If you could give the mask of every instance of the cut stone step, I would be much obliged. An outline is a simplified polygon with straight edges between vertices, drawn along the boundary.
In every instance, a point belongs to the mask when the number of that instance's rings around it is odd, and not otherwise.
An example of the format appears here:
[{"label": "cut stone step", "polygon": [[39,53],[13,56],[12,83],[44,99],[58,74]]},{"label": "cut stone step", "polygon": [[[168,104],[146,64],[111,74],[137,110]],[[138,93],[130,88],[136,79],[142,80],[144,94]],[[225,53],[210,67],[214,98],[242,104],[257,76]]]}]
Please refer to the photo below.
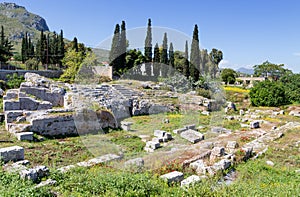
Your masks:
[{"label": "cut stone step", "polygon": [[28,141],[33,141],[33,132],[20,132],[22,133],[17,133],[13,134],[17,137],[18,140],[23,141],[27,140]]}]

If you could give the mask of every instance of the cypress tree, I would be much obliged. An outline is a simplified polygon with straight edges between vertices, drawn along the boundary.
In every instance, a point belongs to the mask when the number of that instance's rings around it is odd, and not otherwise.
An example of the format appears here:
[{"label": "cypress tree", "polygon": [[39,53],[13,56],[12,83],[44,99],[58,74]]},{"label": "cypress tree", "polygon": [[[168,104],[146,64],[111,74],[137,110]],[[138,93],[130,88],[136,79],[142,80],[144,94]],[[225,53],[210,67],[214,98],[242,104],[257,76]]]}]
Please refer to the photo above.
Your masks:
[{"label": "cypress tree", "polygon": [[199,43],[198,31],[198,27],[199,26],[195,25],[193,33],[193,38],[191,46],[190,64],[190,75],[194,81],[194,82],[198,81],[199,77],[200,56]]},{"label": "cypress tree", "polygon": [[123,74],[126,69],[126,48],[127,50],[126,41],[126,28],[125,21],[122,21],[121,26],[120,42],[120,46],[119,49],[120,50],[119,55],[119,59],[120,57],[119,62],[120,62],[119,66],[120,74]]},{"label": "cypress tree", "polygon": [[73,46],[72,44],[72,49],[76,51],[77,53],[78,51],[78,41],[76,37],[75,36],[72,42]]},{"label": "cypress tree", "polygon": [[158,43],[157,42],[154,48],[154,52],[153,65],[153,73],[155,78],[159,77],[160,75],[160,55]]},{"label": "cypress tree", "polygon": [[183,68],[183,72],[184,76],[186,76],[188,79],[190,75],[189,74],[189,62],[188,58],[189,60],[188,49],[188,42],[186,39],[185,47],[185,51],[184,58],[185,60]]},{"label": "cypress tree", "polygon": [[161,66],[162,77],[167,77],[168,69],[168,65],[167,67],[168,61],[168,54],[167,52],[168,48],[167,33],[164,33],[162,49],[161,60],[162,65]]},{"label": "cypress tree", "polygon": [[173,44],[171,41],[169,49],[169,69],[168,67],[169,71],[168,73],[170,76],[174,74],[174,68],[175,70],[174,66],[174,62],[175,60],[174,53]]},{"label": "cypress tree", "polygon": [[9,60],[9,58],[13,56],[12,52],[11,51],[13,50],[13,46],[10,41],[6,37],[4,32],[4,28],[5,27],[1,26],[0,39],[0,62],[5,62]]},{"label": "cypress tree", "polygon": [[58,54],[59,60],[58,62],[61,66],[61,60],[64,58],[65,54],[65,45],[63,35],[63,30],[61,30],[59,35],[58,44]]},{"label": "cypress tree", "polygon": [[24,36],[22,39],[21,54],[22,63],[25,63],[27,57],[26,56],[26,49],[27,51],[26,40]]},{"label": "cypress tree", "polygon": [[151,20],[149,17],[148,22],[147,32],[145,40],[144,52],[146,60],[146,63],[152,61],[152,31],[151,24]]},{"label": "cypress tree", "polygon": [[109,56],[110,66],[112,66],[113,71],[113,75],[117,75],[119,76],[118,66],[119,64],[118,60],[119,54],[119,48],[120,32],[120,28],[119,24],[116,24],[114,32],[114,35],[112,41],[111,48]]}]

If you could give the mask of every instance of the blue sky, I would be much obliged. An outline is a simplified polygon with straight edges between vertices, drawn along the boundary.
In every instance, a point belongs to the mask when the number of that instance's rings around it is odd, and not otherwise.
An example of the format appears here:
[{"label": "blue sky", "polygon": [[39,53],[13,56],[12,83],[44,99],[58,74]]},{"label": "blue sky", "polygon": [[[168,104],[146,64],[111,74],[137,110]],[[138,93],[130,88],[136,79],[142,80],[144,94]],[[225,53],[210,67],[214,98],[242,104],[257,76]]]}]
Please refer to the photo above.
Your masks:
[{"label": "blue sky", "polygon": [[81,43],[82,42],[89,46],[96,46],[104,40],[108,38],[113,32],[115,24],[125,20],[127,29],[145,26],[147,25],[147,19],[151,17],[153,26],[165,27],[177,30],[189,36],[192,35],[194,24],[198,24],[201,46],[208,49],[217,48],[223,51],[224,55],[224,60],[221,66],[234,68],[245,67],[249,67],[261,63],[266,60],[276,63],[284,63],[287,67],[295,72],[300,72],[300,1],[294,0],[251,0],[247,1],[239,0],[196,0],[166,1],[160,0],[144,1],[130,0],[126,1],[114,0],[107,1],[99,0],[72,1],[70,0],[16,0],[15,3],[25,6],[29,11],[40,15],[45,18],[51,31],[55,31],[64,30],[65,37],[72,39],[75,35]]}]

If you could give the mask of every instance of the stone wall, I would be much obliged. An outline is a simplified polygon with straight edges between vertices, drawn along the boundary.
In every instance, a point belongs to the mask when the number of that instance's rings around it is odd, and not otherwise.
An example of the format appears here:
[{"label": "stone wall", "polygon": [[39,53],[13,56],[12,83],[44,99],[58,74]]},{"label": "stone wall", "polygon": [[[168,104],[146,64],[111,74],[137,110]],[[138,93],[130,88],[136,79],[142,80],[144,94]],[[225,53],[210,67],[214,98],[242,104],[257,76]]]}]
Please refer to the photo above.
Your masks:
[{"label": "stone wall", "polygon": [[62,75],[62,71],[58,70],[45,70],[41,71],[31,70],[0,70],[0,80],[7,80],[6,76],[9,75],[13,75],[15,73],[19,75],[17,76],[24,76],[27,72],[39,74],[40,75],[49,78],[58,78]]}]

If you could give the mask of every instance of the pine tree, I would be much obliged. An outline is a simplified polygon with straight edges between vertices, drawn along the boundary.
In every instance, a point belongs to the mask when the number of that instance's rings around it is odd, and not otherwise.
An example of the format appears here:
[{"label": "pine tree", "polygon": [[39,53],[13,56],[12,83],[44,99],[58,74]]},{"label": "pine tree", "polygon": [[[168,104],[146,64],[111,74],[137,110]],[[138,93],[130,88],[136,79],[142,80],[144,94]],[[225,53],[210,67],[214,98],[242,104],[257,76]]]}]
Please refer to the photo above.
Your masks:
[{"label": "pine tree", "polygon": [[190,74],[189,73],[189,62],[188,47],[188,41],[186,41],[185,46],[184,62],[183,71],[183,75],[187,77],[185,78],[189,78]]},{"label": "pine tree", "polygon": [[167,33],[164,33],[162,49],[161,60],[162,65],[161,66],[162,77],[167,77],[168,69],[168,51],[167,53],[168,48]]},{"label": "pine tree", "polygon": [[123,74],[125,72],[126,68],[126,48],[127,50],[126,41],[126,28],[125,21],[122,21],[121,26],[120,43],[119,51],[120,49],[119,55],[119,59],[120,57],[119,62],[120,62],[119,66],[120,74]]},{"label": "pine tree", "polygon": [[155,78],[159,77],[160,75],[160,55],[158,43],[157,42],[154,48],[154,52],[153,65],[153,73]]},{"label": "pine tree", "polygon": [[151,24],[151,20],[149,17],[148,22],[148,24],[146,37],[145,41],[144,52],[146,60],[146,63],[152,61],[152,31]]},{"label": "pine tree", "polygon": [[193,33],[193,38],[191,46],[190,64],[190,75],[194,81],[194,82],[198,81],[199,77],[200,56],[199,43],[198,31],[198,27],[199,26],[195,25]]},{"label": "pine tree", "polygon": [[110,53],[109,57],[110,65],[111,66],[112,66],[113,71],[113,75],[118,76],[119,76],[118,66],[119,64],[118,59],[119,61],[119,48],[120,32],[120,28],[119,24],[116,24],[114,32],[114,35],[112,41]]}]

